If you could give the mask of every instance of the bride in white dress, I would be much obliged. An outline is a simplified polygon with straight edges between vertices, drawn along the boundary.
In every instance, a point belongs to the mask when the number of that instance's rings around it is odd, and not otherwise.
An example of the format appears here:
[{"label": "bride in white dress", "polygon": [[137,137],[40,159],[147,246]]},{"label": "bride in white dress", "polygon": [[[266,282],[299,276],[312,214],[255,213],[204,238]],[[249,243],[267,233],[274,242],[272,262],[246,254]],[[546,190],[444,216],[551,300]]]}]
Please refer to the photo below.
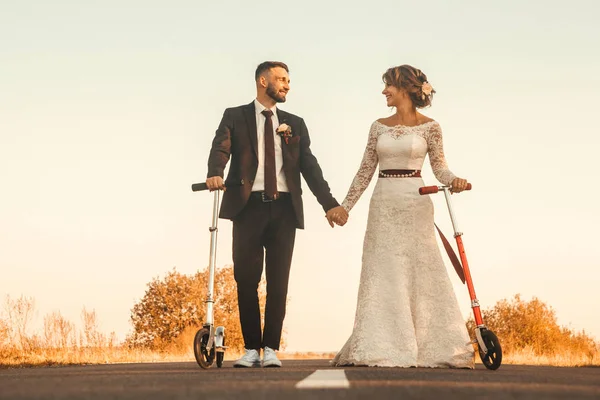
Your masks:
[{"label": "bride in white dress", "polygon": [[425,157],[429,153],[430,164],[437,179],[445,185],[452,185],[454,193],[466,189],[467,181],[457,177],[448,169],[443,152],[442,132],[439,124],[415,111],[430,104],[434,91],[422,71],[407,65],[389,68],[383,77],[387,104],[396,108],[396,113],[390,117],[376,121],[371,126],[367,145],[361,165],[341,206],[333,213],[343,226],[348,214],[369,184],[379,163],[379,176],[371,198],[364,242],[360,283],[354,327],[351,336],[332,362],[336,366],[356,365],[367,366],[400,367],[474,368],[474,351],[435,237],[433,204],[428,196],[419,196],[418,189],[425,184],[419,176]]}]

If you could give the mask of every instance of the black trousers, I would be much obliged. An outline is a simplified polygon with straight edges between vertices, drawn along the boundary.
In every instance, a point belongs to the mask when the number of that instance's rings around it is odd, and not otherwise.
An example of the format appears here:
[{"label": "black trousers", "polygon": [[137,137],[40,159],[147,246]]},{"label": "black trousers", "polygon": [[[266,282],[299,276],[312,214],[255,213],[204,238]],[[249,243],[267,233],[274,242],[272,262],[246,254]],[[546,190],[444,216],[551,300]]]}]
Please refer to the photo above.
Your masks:
[{"label": "black trousers", "polygon": [[[266,346],[278,351],[280,343],[283,323],[285,315],[289,276],[295,238],[297,222],[290,196],[285,193],[277,200],[270,202],[263,202],[259,193],[252,193],[247,205],[233,221],[233,250],[234,272],[237,287],[240,321],[246,349],[259,349]],[[257,291],[263,270],[263,262],[265,260],[267,289],[264,332],[261,332],[261,318]]]}]

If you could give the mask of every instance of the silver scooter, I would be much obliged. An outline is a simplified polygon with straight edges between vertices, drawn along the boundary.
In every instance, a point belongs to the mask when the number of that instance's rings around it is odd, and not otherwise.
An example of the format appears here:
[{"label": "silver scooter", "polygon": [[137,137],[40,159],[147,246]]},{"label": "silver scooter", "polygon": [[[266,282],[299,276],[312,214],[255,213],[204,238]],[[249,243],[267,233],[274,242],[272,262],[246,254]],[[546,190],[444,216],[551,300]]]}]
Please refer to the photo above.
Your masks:
[{"label": "silver scooter", "polygon": [[[214,285],[216,261],[218,222],[218,218],[221,190],[215,190],[214,194],[212,223],[209,229],[211,235],[210,246],[209,269],[208,289],[205,303],[207,304],[206,321],[203,326],[195,335],[193,347],[196,360],[200,367],[207,369],[211,367],[216,359],[216,364],[218,368],[222,368],[226,348],[225,343],[225,328],[222,326],[214,327],[214,320],[213,310],[214,298]],[[206,183],[196,183],[192,185],[192,192],[203,191],[208,189]],[[226,183],[227,187],[243,185],[243,181],[236,183]]]}]

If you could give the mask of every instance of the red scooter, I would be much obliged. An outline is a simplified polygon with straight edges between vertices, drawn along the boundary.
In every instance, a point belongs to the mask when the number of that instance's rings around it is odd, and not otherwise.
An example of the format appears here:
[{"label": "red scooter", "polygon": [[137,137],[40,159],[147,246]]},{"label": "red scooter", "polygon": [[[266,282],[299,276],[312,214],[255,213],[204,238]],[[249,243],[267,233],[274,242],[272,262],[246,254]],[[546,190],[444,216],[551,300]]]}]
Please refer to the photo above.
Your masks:
[{"label": "red scooter", "polygon": [[[471,300],[471,306],[473,310],[476,326],[475,330],[476,340],[480,357],[485,367],[491,370],[495,370],[500,367],[502,360],[502,351],[501,346],[497,337],[492,331],[487,329],[482,319],[479,302],[476,297],[462,239],[462,233],[458,228],[457,221],[452,207],[451,198],[451,186],[427,186],[419,188],[419,194],[424,195],[434,194],[443,191],[444,193],[454,231],[454,236],[456,240],[459,252],[460,259],[464,276],[460,276],[467,285]],[[471,190],[471,184],[468,184],[467,190]],[[442,240],[446,239],[442,235]],[[444,243],[445,246],[450,244]]]}]

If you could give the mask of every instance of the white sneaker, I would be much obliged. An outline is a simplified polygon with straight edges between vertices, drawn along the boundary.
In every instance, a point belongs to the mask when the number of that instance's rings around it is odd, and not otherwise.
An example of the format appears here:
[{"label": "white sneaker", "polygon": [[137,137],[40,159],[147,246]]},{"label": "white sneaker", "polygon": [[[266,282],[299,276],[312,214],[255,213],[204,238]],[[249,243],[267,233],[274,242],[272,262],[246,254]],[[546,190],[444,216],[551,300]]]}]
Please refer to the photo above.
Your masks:
[{"label": "white sneaker", "polygon": [[234,362],[233,366],[237,368],[241,368],[260,367],[261,363],[259,353],[257,350],[251,349],[246,349],[246,352],[241,358]]},{"label": "white sneaker", "polygon": [[282,365],[281,361],[278,359],[276,354],[274,350],[268,347],[265,347],[263,353],[263,367],[281,367]]}]

